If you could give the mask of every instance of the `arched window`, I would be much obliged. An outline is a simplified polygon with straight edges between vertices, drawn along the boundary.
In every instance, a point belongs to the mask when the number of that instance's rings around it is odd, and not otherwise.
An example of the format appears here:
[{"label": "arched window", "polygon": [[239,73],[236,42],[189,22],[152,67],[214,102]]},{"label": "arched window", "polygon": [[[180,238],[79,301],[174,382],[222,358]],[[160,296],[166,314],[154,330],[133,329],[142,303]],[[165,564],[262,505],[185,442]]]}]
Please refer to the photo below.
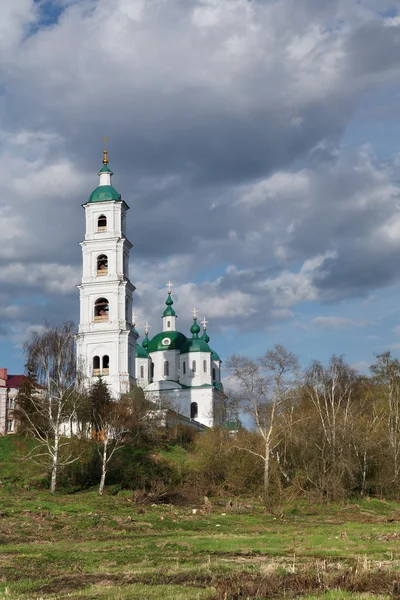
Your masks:
[{"label": "arched window", "polygon": [[167,322],[167,327],[170,328],[170,321]]},{"label": "arched window", "polygon": [[203,369],[204,373],[207,373],[207,362],[205,359],[203,362]]},{"label": "arched window", "polygon": [[105,231],[107,228],[107,220],[106,216],[102,215],[100,216],[99,216],[97,224],[98,228],[96,229],[100,232],[101,231]]},{"label": "arched window", "polygon": [[102,358],[102,375],[108,375],[109,373],[109,357],[108,355],[104,355]]},{"label": "arched window", "polygon": [[154,364],[152,361],[151,366],[151,378],[154,378]]},{"label": "arched window", "polygon": [[93,376],[97,376],[100,375],[100,357],[98,356],[94,356],[93,359]]},{"label": "arched window", "polygon": [[196,361],[192,361],[192,371],[195,372],[196,372]]},{"label": "arched window", "polygon": [[169,363],[170,362],[166,361],[164,363],[164,376],[169,376]]},{"label": "arched window", "polygon": [[140,376],[143,380],[144,378],[144,368],[143,364],[140,368]]},{"label": "arched window", "polygon": [[196,402],[192,402],[190,408],[190,418],[192,419],[196,419],[198,416],[198,406]]},{"label": "arched window", "polygon": [[108,274],[108,258],[106,255],[102,254],[97,257],[97,275],[104,275]]},{"label": "arched window", "polygon": [[183,375],[187,374],[186,373],[186,363],[184,360],[182,367],[183,365]]},{"label": "arched window", "polygon": [[94,320],[97,321],[108,321],[109,317],[109,304],[107,299],[103,298],[99,298],[95,303],[95,307]]},{"label": "arched window", "polygon": [[212,373],[213,381],[217,380],[216,379],[216,372],[215,368],[212,369]]}]

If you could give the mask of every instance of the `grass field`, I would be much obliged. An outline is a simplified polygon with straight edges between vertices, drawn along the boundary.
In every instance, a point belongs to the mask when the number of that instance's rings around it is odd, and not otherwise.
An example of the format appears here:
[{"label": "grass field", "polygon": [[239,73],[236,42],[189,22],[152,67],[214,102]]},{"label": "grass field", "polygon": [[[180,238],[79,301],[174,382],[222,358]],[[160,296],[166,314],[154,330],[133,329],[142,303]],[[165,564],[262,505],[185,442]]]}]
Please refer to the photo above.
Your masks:
[{"label": "grass field", "polygon": [[19,490],[2,493],[0,497],[0,599],[58,599],[70,598],[103,599],[164,599],[183,600],[199,599],[292,598],[336,600],[341,599],[400,598],[400,504],[375,500],[338,506],[320,507],[301,505],[283,508],[275,515],[266,514],[261,505],[244,501],[227,508],[224,502],[203,506],[177,507],[169,505],[139,506],[132,502],[132,493],[127,492],[99,497],[93,492],[57,495],[53,497],[46,491]]}]

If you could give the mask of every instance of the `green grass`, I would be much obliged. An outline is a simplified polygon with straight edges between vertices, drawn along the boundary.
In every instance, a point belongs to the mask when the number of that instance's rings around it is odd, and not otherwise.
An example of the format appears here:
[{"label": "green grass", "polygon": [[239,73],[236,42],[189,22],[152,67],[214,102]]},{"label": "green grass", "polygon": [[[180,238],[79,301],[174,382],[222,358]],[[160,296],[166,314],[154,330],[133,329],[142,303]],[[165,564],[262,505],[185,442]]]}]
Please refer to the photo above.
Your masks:
[{"label": "green grass", "polygon": [[[212,507],[159,505],[136,506],[130,491],[98,497],[96,490],[76,493],[57,493],[53,498],[43,486],[46,473],[38,467],[17,458],[29,450],[29,443],[10,437],[0,439],[0,600],[61,600],[69,598],[112,599],[231,600],[282,598],[282,589],[286,598],[300,597],[304,600],[385,600],[391,597],[393,581],[400,581],[400,559],[398,555],[400,536],[400,504],[375,499],[320,506],[300,502],[283,507],[274,514],[267,514],[260,503],[246,500],[229,509],[223,501],[213,502]],[[163,459],[172,463],[178,468],[187,460],[187,452],[178,446],[159,453]]]},{"label": "green grass", "polygon": [[[284,510],[277,515],[268,515],[259,504],[238,512],[227,510],[224,506],[213,505],[211,511],[192,514],[192,507],[179,508],[165,505],[138,507],[132,503],[130,492],[98,497],[95,492],[50,496],[45,490],[3,494],[0,498],[0,593],[6,598],[154,598],[218,598],[218,582],[233,575],[264,578],[274,574],[284,577],[297,573],[314,573],[319,570],[326,577],[356,568],[358,573],[389,572],[394,576],[400,572],[400,562],[398,557],[400,506],[394,503],[364,501],[356,505],[292,509]],[[373,596],[351,595],[342,592],[332,592],[323,598],[368,598]],[[319,596],[304,595],[310,600]]]}]

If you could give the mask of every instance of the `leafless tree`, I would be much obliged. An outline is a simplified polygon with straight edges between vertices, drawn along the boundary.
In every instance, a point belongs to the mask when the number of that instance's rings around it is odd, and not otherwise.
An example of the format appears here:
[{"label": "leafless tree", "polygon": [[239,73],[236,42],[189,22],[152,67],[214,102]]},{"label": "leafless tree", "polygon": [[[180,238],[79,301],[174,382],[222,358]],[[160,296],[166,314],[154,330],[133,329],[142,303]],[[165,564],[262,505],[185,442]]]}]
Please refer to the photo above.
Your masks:
[{"label": "leafless tree", "polygon": [[257,359],[252,359],[242,356],[232,356],[227,363],[227,368],[232,378],[238,385],[238,390],[229,395],[236,397],[238,405],[251,416],[263,441],[263,452],[258,452],[246,447],[239,448],[259,457],[263,461],[264,469],[264,497],[268,503],[270,479],[270,462],[272,453],[279,441],[276,436],[276,421],[282,401],[288,398],[295,390],[298,377],[299,365],[297,357],[281,345],[277,345],[271,350],[267,351],[265,355]]},{"label": "leafless tree", "polygon": [[393,476],[392,480],[397,486],[399,485],[400,465],[400,361],[396,358],[392,358],[390,351],[377,356],[377,361],[371,368],[375,380],[379,387],[379,395],[384,404],[384,420],[385,424],[384,429],[391,452],[393,471]]},{"label": "leafless tree", "polygon": [[75,328],[73,322],[65,322],[61,327],[47,327],[42,333],[34,332],[24,348],[27,359],[27,385],[23,386],[17,398],[17,415],[21,429],[36,440],[37,444],[27,456],[36,462],[44,457],[49,459],[51,474],[51,493],[56,491],[58,468],[78,460],[79,456],[75,456],[72,450],[71,437],[77,430],[77,413],[83,397],[79,389],[80,384],[76,364],[74,336]]}]

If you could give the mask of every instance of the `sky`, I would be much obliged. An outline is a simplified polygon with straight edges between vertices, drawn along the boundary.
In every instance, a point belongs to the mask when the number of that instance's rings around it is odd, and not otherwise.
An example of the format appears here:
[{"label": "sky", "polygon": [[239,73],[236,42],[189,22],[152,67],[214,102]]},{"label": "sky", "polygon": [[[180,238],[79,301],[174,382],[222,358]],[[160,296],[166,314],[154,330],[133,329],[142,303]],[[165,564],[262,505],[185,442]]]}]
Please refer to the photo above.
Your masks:
[{"label": "sky", "polygon": [[257,357],[279,342],[298,355],[304,367],[314,358],[326,363],[332,354],[344,354],[348,363],[365,372],[377,354],[390,348],[397,357],[400,345],[400,3],[386,0],[48,0],[0,0],[0,301],[0,365],[15,373],[24,371],[23,344],[34,330],[69,319],[79,322],[80,241],[84,238],[84,204],[97,184],[105,135],[114,185],[130,207],[127,220],[131,250],[130,277],[136,288],[134,298],[137,327],[143,338],[143,323],[149,320],[152,336],[160,331],[168,280],[172,281],[179,330],[188,335],[193,305],[209,322],[210,345],[226,360],[233,353]]}]

